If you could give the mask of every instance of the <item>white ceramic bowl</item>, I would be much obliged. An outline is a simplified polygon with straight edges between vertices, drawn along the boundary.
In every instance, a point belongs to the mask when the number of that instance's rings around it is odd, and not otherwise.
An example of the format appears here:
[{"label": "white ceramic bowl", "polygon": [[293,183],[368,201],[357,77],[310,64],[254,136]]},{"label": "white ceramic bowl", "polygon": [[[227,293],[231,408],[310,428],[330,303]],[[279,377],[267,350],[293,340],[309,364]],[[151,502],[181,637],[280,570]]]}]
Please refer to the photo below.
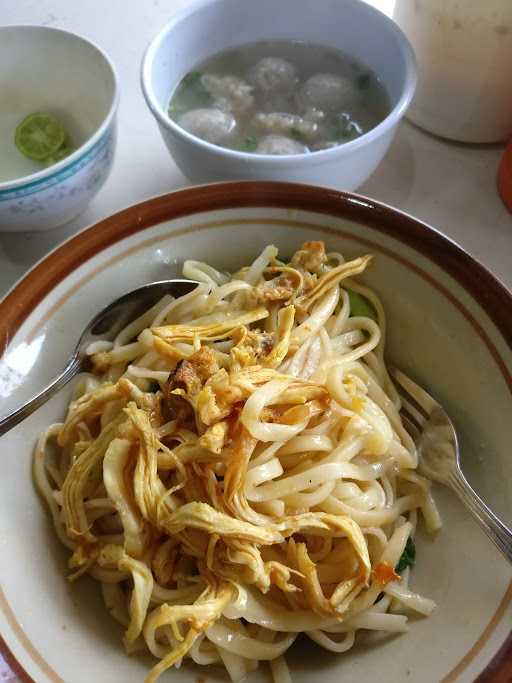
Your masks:
[{"label": "white ceramic bowl", "polygon": [[[143,90],[147,103],[157,122],[164,140],[177,165],[190,180],[197,183],[230,179],[290,180],[327,185],[350,190],[359,186],[376,168],[390,145],[398,124],[409,104],[415,89],[416,75],[414,54],[405,36],[395,24],[383,14],[360,0],[257,0],[201,0],[191,4],[175,16],[150,44],[143,59],[141,77]],[[261,40],[288,40],[309,42],[343,50],[370,67],[380,78],[390,98],[392,110],[378,126],[359,138],[334,148],[306,155],[268,156],[244,153],[219,147],[189,134],[166,115],[170,95],[185,74],[209,57],[226,49]]]},{"label": "white ceramic bowl", "polygon": [[[381,295],[387,314],[387,358],[419,381],[446,405],[456,424],[462,448],[463,467],[472,485],[508,524],[512,521],[512,461],[510,457],[510,416],[512,412],[512,296],[485,269],[442,235],[411,217],[363,197],[300,185],[265,183],[229,183],[189,189],[150,200],[108,218],[71,239],[36,266],[0,304],[0,392],[2,413],[12,410],[60,371],[80,332],[92,315],[120,294],[148,282],[179,275],[185,258],[204,259],[219,268],[235,269],[253,259],[267,243],[275,243],[285,255],[306,240],[319,239],[349,257],[369,252],[376,256],[364,278]],[[411,588],[437,601],[437,608],[428,619],[411,619],[408,633],[371,639],[369,633],[358,635],[355,648],[338,656],[300,640],[287,655],[295,683],[369,682],[390,683],[505,683],[512,675],[512,638],[504,647],[512,622],[512,590],[510,567],[451,492],[436,485],[433,491],[445,525],[434,539],[419,535]],[[27,420],[0,439],[0,634],[21,667],[23,681],[42,683],[142,683],[154,659],[124,654],[121,629],[106,612],[97,583],[84,579],[70,586],[66,580],[68,553],[57,539],[46,509],[36,495],[30,474],[33,448],[38,434],[49,424],[62,419],[72,390],[69,386]],[[211,683],[228,683],[222,669],[186,666],[163,675],[160,683],[191,683],[201,678]],[[268,683],[267,668],[263,663],[246,683]]]},{"label": "white ceramic bowl", "polygon": [[[119,96],[116,72],[109,58],[96,46],[84,38],[63,30],[42,26],[0,26],[0,111],[1,133],[10,146],[3,147],[0,162],[0,231],[44,230],[53,228],[74,218],[83,210],[105,182],[111,168],[115,143],[115,119]],[[14,144],[14,132],[16,125],[28,115],[39,111],[53,113],[61,120],[77,148],[72,154],[53,166],[15,178],[9,179],[10,170],[24,162]]]}]

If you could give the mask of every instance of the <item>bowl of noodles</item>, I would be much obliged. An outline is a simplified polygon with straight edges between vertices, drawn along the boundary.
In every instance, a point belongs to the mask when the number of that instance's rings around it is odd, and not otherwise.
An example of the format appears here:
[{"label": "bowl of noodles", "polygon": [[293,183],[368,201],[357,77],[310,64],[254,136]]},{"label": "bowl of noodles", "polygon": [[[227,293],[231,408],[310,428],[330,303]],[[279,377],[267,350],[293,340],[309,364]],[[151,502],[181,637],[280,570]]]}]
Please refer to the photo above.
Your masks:
[{"label": "bowl of noodles", "polygon": [[74,346],[78,333],[96,312],[119,295],[149,282],[175,277],[191,279],[190,292],[179,298],[165,297],[113,338],[98,341],[87,350],[90,368],[37,413],[3,437],[0,623],[3,651],[23,680],[52,681],[255,681],[363,680],[377,675],[381,681],[483,681],[510,673],[509,628],[512,596],[509,568],[450,493],[435,487],[420,471],[416,446],[401,422],[399,398],[387,369],[392,362],[441,399],[453,417],[462,444],[463,466],[473,486],[510,522],[510,462],[506,456],[509,437],[500,417],[512,406],[510,295],[484,268],[443,236],[419,221],[363,197],[308,186],[274,183],[232,183],[194,188],[156,198],[118,213],[72,239],[34,268],[0,304],[2,404],[6,413],[51,379]]}]

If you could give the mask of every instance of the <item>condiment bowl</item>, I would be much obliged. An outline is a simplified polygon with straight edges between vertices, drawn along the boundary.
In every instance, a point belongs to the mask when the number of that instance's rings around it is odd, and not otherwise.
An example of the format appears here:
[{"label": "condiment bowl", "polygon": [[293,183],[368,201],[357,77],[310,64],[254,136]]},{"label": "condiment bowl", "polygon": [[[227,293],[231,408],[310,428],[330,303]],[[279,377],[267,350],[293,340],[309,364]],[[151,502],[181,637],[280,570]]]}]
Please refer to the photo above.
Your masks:
[{"label": "condiment bowl", "polygon": [[[104,183],[111,169],[115,143],[115,119],[119,96],[116,72],[109,58],[96,46],[84,38],[64,30],[41,26],[0,26],[0,119],[4,121],[2,133],[10,136],[12,126],[12,143],[0,157],[0,231],[47,230],[67,222],[82,212]],[[11,170],[22,168],[24,162],[14,142],[15,128],[26,116],[36,112],[50,113],[60,120],[69,134],[75,150],[70,155],[48,168],[41,164],[41,170],[16,177],[9,177]],[[28,169],[32,168],[26,159]]]},{"label": "condiment bowl", "polygon": [[[308,0],[298,3],[293,0],[202,0],[189,4],[170,21],[151,42],[143,58],[141,75],[142,89],[148,105],[159,126],[164,141],[178,166],[189,179],[198,183],[231,179],[290,180],[328,185],[343,189],[355,189],[373,172],[385,154],[415,91],[416,73],[414,54],[404,34],[388,17],[360,0]],[[371,68],[381,81],[389,96],[391,109],[387,117],[373,129],[356,139],[333,148],[312,153],[282,156],[247,153],[217,146],[191,135],[170,119],[167,113],[170,96],[183,77],[205,59],[227,49],[263,40],[300,41],[339,49]]]}]

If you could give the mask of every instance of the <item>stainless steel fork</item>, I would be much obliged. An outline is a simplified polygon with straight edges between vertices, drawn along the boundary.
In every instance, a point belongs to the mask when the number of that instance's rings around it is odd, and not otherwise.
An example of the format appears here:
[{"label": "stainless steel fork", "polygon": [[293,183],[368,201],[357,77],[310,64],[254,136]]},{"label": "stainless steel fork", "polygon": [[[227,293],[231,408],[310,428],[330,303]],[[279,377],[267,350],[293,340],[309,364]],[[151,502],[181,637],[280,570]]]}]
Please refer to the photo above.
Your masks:
[{"label": "stainless steel fork", "polygon": [[506,558],[512,563],[512,531],[490,509],[475,492],[466,479],[461,469],[457,436],[453,423],[441,405],[421,387],[398,369],[392,368],[390,374],[394,380],[402,402],[401,416],[405,427],[415,441],[419,455],[419,471],[427,477],[451,488],[474,517],[484,531]]}]

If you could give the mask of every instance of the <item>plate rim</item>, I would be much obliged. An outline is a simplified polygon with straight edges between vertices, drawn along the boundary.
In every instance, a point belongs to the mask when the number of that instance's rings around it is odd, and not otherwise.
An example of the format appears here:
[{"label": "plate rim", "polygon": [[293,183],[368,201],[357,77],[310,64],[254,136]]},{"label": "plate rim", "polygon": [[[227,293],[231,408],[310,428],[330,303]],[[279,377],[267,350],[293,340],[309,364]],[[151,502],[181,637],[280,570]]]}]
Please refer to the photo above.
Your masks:
[{"label": "plate rim", "polygon": [[[154,197],[114,213],[76,234],[45,256],[17,281],[0,302],[0,359],[4,355],[17,331],[30,314],[58,284],[77,268],[105,249],[130,236],[166,221],[193,214],[199,214],[214,210],[255,207],[298,209],[326,215],[332,215],[366,225],[416,250],[456,280],[462,287],[486,312],[507,344],[512,350],[512,294],[502,282],[462,247],[429,224],[391,206],[362,195],[311,185],[266,181],[233,181],[190,187]],[[504,682],[512,678],[512,632],[475,680],[479,683]],[[0,652],[23,683],[35,683],[13,654],[0,633]],[[509,375],[509,385],[512,392],[512,380]]]}]

